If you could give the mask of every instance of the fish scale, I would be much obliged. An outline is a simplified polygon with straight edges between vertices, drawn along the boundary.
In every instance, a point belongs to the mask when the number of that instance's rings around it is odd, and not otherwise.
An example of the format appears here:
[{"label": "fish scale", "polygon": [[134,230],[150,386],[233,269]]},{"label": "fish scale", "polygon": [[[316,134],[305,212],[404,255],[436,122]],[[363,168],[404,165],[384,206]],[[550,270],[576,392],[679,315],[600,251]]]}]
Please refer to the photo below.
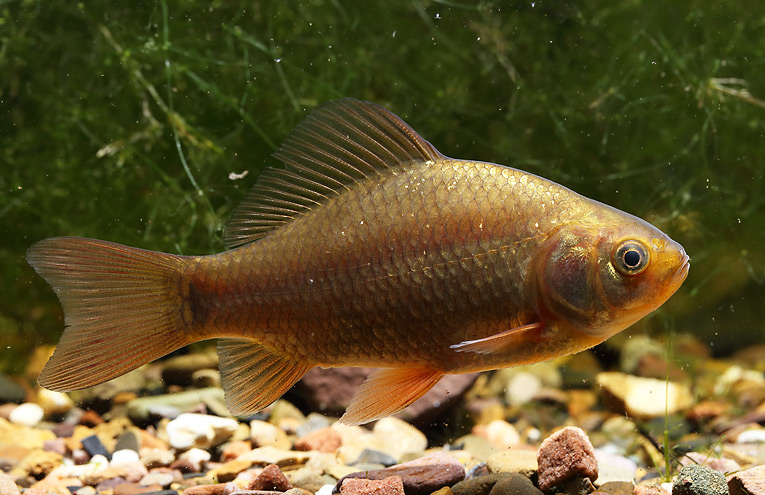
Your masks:
[{"label": "fish scale", "polygon": [[[235,212],[223,236],[227,251],[210,256],[180,256],[142,250],[103,241],[69,237],[46,239],[29,248],[27,261],[53,286],[63,306],[67,328],[38,381],[54,391],[82,388],[111,379],[189,343],[217,337],[221,379],[230,411],[243,415],[262,409],[286,391],[312,367],[363,366],[380,367],[363,383],[341,421],[355,425],[394,413],[422,396],[444,375],[533,363],[590,348],[655,310],[680,287],[689,270],[688,257],[680,245],[643,220],[584,197],[552,181],[503,165],[446,158],[395,115],[372,103],[343,98],[311,112],[274,155],[285,164],[285,169],[267,169]],[[113,359],[109,350],[125,349],[120,359]]]}]

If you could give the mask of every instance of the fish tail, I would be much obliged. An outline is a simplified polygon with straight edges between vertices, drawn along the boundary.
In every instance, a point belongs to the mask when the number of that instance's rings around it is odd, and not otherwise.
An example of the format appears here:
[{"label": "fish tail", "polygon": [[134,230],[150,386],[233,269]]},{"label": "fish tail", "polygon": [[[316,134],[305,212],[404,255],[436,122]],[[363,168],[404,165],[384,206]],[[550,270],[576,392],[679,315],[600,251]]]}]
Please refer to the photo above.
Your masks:
[{"label": "fish tail", "polygon": [[27,261],[54,289],[63,307],[66,327],[58,346],[39,377],[39,385],[49,389],[59,391],[75,390],[99,384],[133,370],[144,364],[198,339],[186,332],[183,315],[184,307],[180,281],[186,257],[139,249],[104,241],[74,237],[59,237],[42,240],[30,247],[26,256]]}]

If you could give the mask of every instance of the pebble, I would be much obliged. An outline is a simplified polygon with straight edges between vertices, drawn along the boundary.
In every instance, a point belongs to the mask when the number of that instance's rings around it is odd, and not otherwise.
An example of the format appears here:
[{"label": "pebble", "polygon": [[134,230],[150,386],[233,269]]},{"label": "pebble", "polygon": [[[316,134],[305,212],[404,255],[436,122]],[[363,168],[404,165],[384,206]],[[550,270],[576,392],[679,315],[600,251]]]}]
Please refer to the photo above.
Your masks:
[{"label": "pebble", "polygon": [[489,472],[496,473],[500,472],[521,474],[525,476],[530,477],[537,472],[538,468],[537,459],[537,453],[532,450],[521,450],[515,449],[513,450],[508,450],[495,453],[488,457],[487,464]]},{"label": "pebble", "polygon": [[405,454],[421,454],[427,447],[427,438],[421,431],[403,420],[393,417],[386,417],[377,421],[373,428],[373,443],[376,449],[388,454],[392,457],[398,460]]},{"label": "pebble", "polygon": [[338,431],[329,427],[325,427],[307,434],[298,439],[293,446],[297,450],[304,451],[315,450],[320,452],[329,453],[334,452],[342,445],[342,437]]},{"label": "pebble", "polygon": [[0,471],[0,494],[5,495],[21,495],[18,487],[12,478],[8,475]]},{"label": "pebble", "polygon": [[166,429],[170,445],[175,449],[184,450],[194,447],[205,449],[221,444],[231,436],[238,428],[238,422],[232,419],[202,414],[184,413],[167,424]]},{"label": "pebble", "polygon": [[9,415],[9,421],[14,424],[32,427],[38,425],[45,415],[43,408],[37,404],[28,402],[20,405],[12,410]]},{"label": "pebble", "polygon": [[760,465],[749,469],[737,472],[730,477],[728,484],[730,495],[765,495],[765,465]]},{"label": "pebble", "polygon": [[570,480],[577,478],[589,478],[592,482],[598,478],[598,467],[593,447],[585,432],[579,428],[568,426],[554,433],[545,439],[540,445],[537,456],[538,468],[538,487],[545,492]]},{"label": "pebble", "polygon": [[248,441],[240,440],[236,440],[227,443],[222,446],[220,457],[221,461],[224,462],[235,459],[241,455],[252,450],[252,444]]},{"label": "pebble", "polygon": [[140,462],[140,458],[137,451],[132,449],[120,449],[114,451],[111,457],[110,462],[110,466],[115,466],[120,464],[127,463]]},{"label": "pebble", "polygon": [[700,465],[692,464],[683,467],[674,479],[672,483],[672,495],[728,495],[729,491],[725,476],[721,473]]},{"label": "pebble", "polygon": [[606,399],[618,410],[625,410],[629,415],[645,419],[662,417],[666,414],[672,414],[689,408],[693,403],[693,396],[688,386],[680,383],[650,378],[638,377],[617,372],[604,372],[597,375],[596,379],[598,384],[606,394]]},{"label": "pebble", "polygon": [[135,429],[136,428],[132,428],[120,434],[117,440],[115,447],[115,451],[120,450],[130,450],[138,452],[141,446],[141,437],[140,432]]},{"label": "pebble", "polygon": [[292,488],[292,485],[287,478],[275,464],[268,464],[263,470],[247,487],[248,490],[267,490],[284,492]]},{"label": "pebble", "polygon": [[149,486],[158,485],[162,487],[168,487],[175,479],[174,475],[170,472],[150,472],[143,477],[139,482],[140,485]]},{"label": "pebble", "polygon": [[614,482],[626,482],[632,484],[635,482],[635,474],[638,467],[636,463],[632,460],[622,456],[609,453],[596,449],[595,454],[597,460],[598,472],[597,480],[593,480],[595,487],[601,487],[607,483]]},{"label": "pebble", "polygon": [[396,464],[396,460],[391,456],[379,451],[367,448],[362,451],[359,456],[351,465],[362,464],[380,464],[386,467],[389,467]]},{"label": "pebble", "polygon": [[514,426],[510,423],[502,419],[495,419],[484,425],[476,425],[473,429],[473,433],[483,437],[494,447],[499,450],[505,450],[517,446],[521,443],[520,435]]},{"label": "pebble", "polygon": [[212,413],[224,417],[231,416],[225,405],[224,393],[222,389],[215,387],[214,388],[196,389],[178,393],[136,398],[127,403],[127,415],[136,424],[147,424],[157,411],[170,408],[181,413],[190,411],[200,404],[204,404]]},{"label": "pebble", "polygon": [[494,473],[465,480],[452,486],[450,491],[455,495],[542,495],[542,492],[525,476],[515,473]]},{"label": "pebble", "polygon": [[37,404],[41,406],[46,416],[64,415],[74,407],[74,403],[67,393],[57,392],[43,388],[39,388],[37,392]]},{"label": "pebble", "polygon": [[213,370],[217,369],[218,363],[218,357],[216,353],[210,352],[203,352],[173,357],[164,361],[161,375],[163,380],[166,384],[187,386],[192,384],[194,373],[201,370]]},{"label": "pebble", "polygon": [[179,459],[189,462],[193,467],[195,472],[201,472],[203,465],[211,459],[211,455],[208,451],[197,448],[192,448],[180,454]]},{"label": "pebble", "polygon": [[252,420],[250,423],[250,437],[254,446],[257,447],[271,446],[278,449],[284,450],[288,450],[292,447],[292,443],[285,431],[271,423],[260,420]]},{"label": "pebble", "polygon": [[111,456],[97,435],[92,435],[81,439],[81,442],[84,449],[91,457],[97,455],[101,455],[108,459],[111,457]]},{"label": "pebble", "polygon": [[381,480],[393,476],[400,478],[406,491],[407,495],[417,495],[428,494],[444,486],[450,486],[461,481],[465,478],[465,467],[453,457],[443,452],[436,452],[420,458],[384,469],[351,473],[338,481],[338,487],[342,487],[345,480],[351,478],[360,478],[376,480]]},{"label": "pebble", "polygon": [[396,476],[392,476],[381,480],[361,479],[351,478],[345,479],[340,488],[341,495],[405,495],[404,487],[401,478]]}]

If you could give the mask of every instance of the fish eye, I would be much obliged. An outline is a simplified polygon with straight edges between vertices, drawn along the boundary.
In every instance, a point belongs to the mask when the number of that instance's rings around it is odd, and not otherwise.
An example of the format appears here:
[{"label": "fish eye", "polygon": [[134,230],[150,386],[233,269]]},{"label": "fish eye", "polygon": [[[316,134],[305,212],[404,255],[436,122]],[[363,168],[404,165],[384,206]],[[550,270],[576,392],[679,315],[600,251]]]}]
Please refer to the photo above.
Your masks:
[{"label": "fish eye", "polygon": [[647,268],[650,258],[648,249],[641,242],[629,240],[621,243],[617,248],[614,254],[614,264],[617,270],[624,275],[632,276],[641,273]]}]

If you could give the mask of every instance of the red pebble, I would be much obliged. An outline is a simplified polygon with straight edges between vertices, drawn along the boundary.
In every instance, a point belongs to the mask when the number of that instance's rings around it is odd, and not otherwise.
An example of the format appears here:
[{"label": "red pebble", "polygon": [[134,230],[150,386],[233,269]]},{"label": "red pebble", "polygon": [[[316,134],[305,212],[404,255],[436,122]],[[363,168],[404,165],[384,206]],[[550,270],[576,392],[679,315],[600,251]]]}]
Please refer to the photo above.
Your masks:
[{"label": "red pebble", "polygon": [[274,464],[270,464],[264,468],[262,472],[253,480],[250,483],[247,488],[249,490],[263,490],[284,492],[293,487],[291,484],[281,471],[278,466]]},{"label": "red pebble", "polygon": [[544,440],[540,446],[537,457],[538,465],[538,485],[541,490],[546,492],[559,485],[569,480],[579,478],[589,478],[591,482],[598,478],[598,468],[592,444],[584,431],[577,427],[568,426],[554,433]]},{"label": "red pebble", "polygon": [[348,478],[343,481],[340,490],[341,495],[405,495],[402,479],[398,476],[392,476],[381,480],[372,480],[356,478]]}]

